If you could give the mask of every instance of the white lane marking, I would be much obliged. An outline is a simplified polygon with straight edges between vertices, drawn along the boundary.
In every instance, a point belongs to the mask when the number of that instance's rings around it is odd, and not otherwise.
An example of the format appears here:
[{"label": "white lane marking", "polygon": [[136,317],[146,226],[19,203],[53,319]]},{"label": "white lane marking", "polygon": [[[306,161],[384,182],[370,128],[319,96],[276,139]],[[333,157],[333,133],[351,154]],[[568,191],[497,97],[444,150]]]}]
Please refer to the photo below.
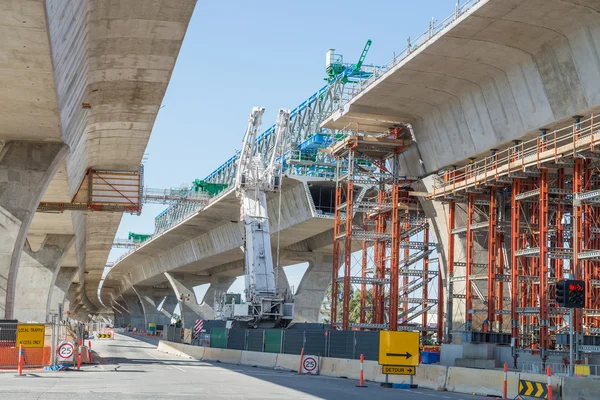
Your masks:
[{"label": "white lane marking", "polygon": [[174,365],[172,365],[166,362],[166,360],[163,360],[157,357],[150,353],[146,353],[155,359],[160,361],[162,363],[168,366],[179,370],[183,372],[187,372],[184,369]]}]

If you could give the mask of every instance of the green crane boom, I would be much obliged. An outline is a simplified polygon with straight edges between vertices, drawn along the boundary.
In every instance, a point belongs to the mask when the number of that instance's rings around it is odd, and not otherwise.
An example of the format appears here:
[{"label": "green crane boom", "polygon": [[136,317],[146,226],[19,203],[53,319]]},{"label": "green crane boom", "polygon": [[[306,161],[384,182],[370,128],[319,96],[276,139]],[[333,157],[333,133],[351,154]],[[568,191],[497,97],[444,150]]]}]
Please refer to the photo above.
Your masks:
[{"label": "green crane boom", "polygon": [[352,66],[352,67],[354,71],[358,71],[362,66],[370,48],[372,43],[371,39],[368,39],[365,45],[358,62]]}]

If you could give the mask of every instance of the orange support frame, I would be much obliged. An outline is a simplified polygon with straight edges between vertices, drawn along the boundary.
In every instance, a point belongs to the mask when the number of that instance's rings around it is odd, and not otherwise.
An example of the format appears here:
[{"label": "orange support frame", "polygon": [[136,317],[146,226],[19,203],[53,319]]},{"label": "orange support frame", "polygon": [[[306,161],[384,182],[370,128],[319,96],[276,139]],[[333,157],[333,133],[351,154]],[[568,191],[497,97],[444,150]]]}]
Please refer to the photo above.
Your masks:
[{"label": "orange support frame", "polygon": [[540,306],[539,327],[539,345],[543,362],[545,363],[549,346],[549,321],[548,288],[548,246],[549,212],[549,186],[548,169],[542,168],[539,180],[540,197],[539,206],[539,246],[540,250],[539,257],[539,302]]},{"label": "orange support frame", "polygon": [[519,306],[519,275],[520,270],[519,265],[519,260],[515,252],[520,249],[519,242],[520,214],[520,202],[515,198],[520,192],[520,179],[513,179],[511,203],[511,277],[511,332],[515,348],[519,346],[519,317],[517,313],[517,309]]},{"label": "orange support frame", "polygon": [[495,319],[496,303],[497,296],[495,291],[496,287],[495,286],[497,266],[498,244],[497,224],[498,220],[498,206],[497,191],[495,187],[493,187],[490,192],[489,218],[488,235],[488,288],[487,299],[488,313],[487,319],[490,325],[492,324]]},{"label": "orange support frame", "polygon": [[465,245],[466,249],[466,273],[465,294],[466,298],[465,307],[465,331],[472,331],[473,311],[473,292],[471,279],[471,275],[473,275],[474,269],[474,232],[471,226],[474,222],[475,212],[475,193],[469,193],[468,196],[467,206],[466,237]]},{"label": "orange support frame", "polygon": [[[453,329],[453,284],[452,280],[454,276],[455,264],[455,238],[453,232],[455,228],[456,220],[455,216],[456,214],[456,205],[454,201],[450,201],[448,204],[448,246],[447,261],[448,269],[447,280],[448,284],[447,303],[447,322],[446,331],[448,332]],[[449,333],[445,335],[445,342],[450,344],[451,340]]]}]

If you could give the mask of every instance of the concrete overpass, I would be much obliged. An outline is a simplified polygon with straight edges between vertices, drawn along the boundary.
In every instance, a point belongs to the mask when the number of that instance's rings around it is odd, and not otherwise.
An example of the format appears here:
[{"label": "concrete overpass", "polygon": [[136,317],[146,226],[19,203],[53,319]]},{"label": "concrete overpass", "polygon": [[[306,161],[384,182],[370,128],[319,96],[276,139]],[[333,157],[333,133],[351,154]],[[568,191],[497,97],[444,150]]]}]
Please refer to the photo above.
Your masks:
[{"label": "concrete overpass", "polygon": [[[156,308],[166,296],[165,311],[170,314],[179,302],[186,326],[192,325],[198,314],[206,318],[213,318],[214,296],[227,290],[237,277],[244,274],[243,253],[243,228],[239,222],[239,201],[233,190],[228,190],[204,209],[195,213],[170,229],[152,238],[113,266],[102,287],[101,297],[104,304],[121,303],[122,307],[116,306],[115,310],[136,321],[144,320],[141,312],[146,315],[146,319],[159,317],[158,321],[167,322],[156,312]],[[331,279],[331,255],[333,239],[333,216],[330,211],[333,186],[331,181],[315,179],[309,180],[297,177],[285,179],[281,197],[281,214],[279,214],[279,196],[275,192],[268,197],[271,230],[275,243],[279,236],[281,253],[281,267],[308,261],[309,266],[298,288],[296,296],[296,321],[317,321],[321,303]],[[193,287],[210,282],[210,287],[203,299],[196,299]],[[290,288],[282,268],[277,273],[279,287],[285,291]],[[326,196],[328,201],[318,201],[319,194]],[[190,295],[190,299],[180,300],[180,295]]]},{"label": "concrete overpass", "polygon": [[[321,125],[326,128],[355,130],[368,133],[379,133],[403,121],[413,125],[416,143],[402,155],[402,170],[408,174],[422,176],[422,181],[414,186],[416,190],[432,192],[433,180],[438,171],[468,164],[471,160],[490,155],[492,149],[504,150],[516,140],[530,139],[539,135],[541,129],[553,130],[573,123],[573,116],[579,114],[587,116],[600,110],[600,5],[597,1],[563,0],[480,0],[451,23],[442,25],[438,34],[423,40],[392,62],[389,69],[373,78]],[[447,269],[446,250],[448,246],[447,205],[421,198],[421,203],[433,223],[444,273]],[[464,300],[454,300],[455,329],[460,329],[464,321]],[[475,263],[487,264],[486,243],[475,243]],[[465,259],[464,239],[455,247],[456,259]],[[464,281],[453,284],[457,291],[464,291]],[[457,219],[465,221],[465,212],[457,209]],[[455,269],[455,275],[465,275],[464,267]],[[485,281],[479,286],[484,293],[488,290]]]},{"label": "concrete overpass", "polygon": [[70,302],[70,309],[95,312],[104,308],[97,299],[96,291],[123,212],[68,211],[49,213],[36,212],[39,202],[70,204],[90,170],[137,171],[169,80],[196,0],[155,1],[63,0],[0,0],[0,32],[3,39],[0,44],[0,78],[2,82],[0,120],[0,234],[4,239],[0,245],[0,317],[44,322],[60,301]]},{"label": "concrete overpass", "polygon": [[[507,0],[480,0],[469,2],[468,6],[414,43],[385,69],[361,85],[350,99],[320,125],[325,128],[378,134],[402,123],[410,123],[414,129],[416,144],[402,155],[403,173],[424,178],[415,188],[421,191],[431,190],[433,177],[438,171],[453,165],[465,165],[470,159],[488,155],[491,149],[504,149],[515,140],[537,136],[541,128],[552,129],[569,124],[573,115],[598,112],[600,96],[600,5],[591,0]],[[168,269],[181,268],[181,272],[192,273],[213,269],[213,273],[224,274],[228,270],[237,275],[241,274],[240,230],[225,224],[217,228],[214,222],[202,226],[214,229],[210,232],[199,231],[200,235],[193,241],[188,240],[195,233],[187,233],[181,238],[176,237],[177,230],[183,234],[185,223],[191,229],[195,218],[210,218],[201,213],[169,231],[171,239],[157,237],[119,263],[108,277],[119,282],[111,284],[119,294],[132,285],[157,283]],[[445,268],[447,231],[444,205],[421,198],[421,202],[428,216],[432,219],[438,243],[442,244],[440,258]],[[218,237],[223,242],[230,240],[229,246],[210,246],[210,263],[200,262],[207,255],[194,252],[203,241]],[[167,246],[179,246],[169,251],[164,247],[150,251],[160,239]],[[295,241],[282,230],[287,247]],[[220,215],[226,220],[235,213],[232,201],[230,213]],[[481,247],[477,252],[476,259],[488,257]],[[311,232],[327,238],[326,228]],[[124,273],[133,277],[131,282],[127,281]],[[308,232],[299,239],[310,238]]]}]

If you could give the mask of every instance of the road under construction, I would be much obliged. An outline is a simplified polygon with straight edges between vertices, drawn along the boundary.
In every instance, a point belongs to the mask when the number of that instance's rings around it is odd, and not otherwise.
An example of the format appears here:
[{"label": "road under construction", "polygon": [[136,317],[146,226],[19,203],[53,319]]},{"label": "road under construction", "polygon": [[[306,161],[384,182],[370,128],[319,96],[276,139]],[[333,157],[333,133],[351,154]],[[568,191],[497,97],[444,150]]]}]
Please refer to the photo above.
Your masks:
[{"label": "road under construction", "polygon": [[[289,124],[282,138],[274,125],[257,135],[250,146],[256,160],[272,160],[281,171],[281,179],[261,201],[271,235],[275,287],[272,292],[292,294],[283,267],[305,261],[310,264],[294,296],[293,322],[323,322],[323,299],[329,298],[324,339],[336,332],[417,331],[423,345],[433,341],[441,346],[442,364],[493,369],[508,361],[515,369],[531,362],[544,366],[561,364],[571,351],[577,364],[600,364],[600,182],[597,172],[600,162],[600,4],[591,0],[472,0],[458,4],[454,13],[442,21],[432,21],[427,31],[412,40],[385,65],[366,64],[370,39],[356,63],[347,63],[333,50],[327,51],[326,84],[289,113]],[[224,305],[216,301],[247,268],[247,245],[236,190],[241,156],[237,153],[204,179],[180,190],[143,190],[142,172],[88,169],[71,202],[41,202],[38,212],[105,211],[116,201],[104,198],[106,184],[119,193],[118,212],[139,213],[142,201],[170,204],[157,218],[154,235],[130,234],[128,239],[113,240],[114,246],[132,248],[114,264],[99,285],[96,311],[75,308],[82,320],[95,313],[114,315],[115,324],[147,330],[150,323],[168,325],[175,306],[180,306],[183,328],[190,329],[197,320],[212,321]],[[572,310],[557,304],[557,282],[567,278],[585,281],[584,308]],[[195,285],[211,284],[203,299],[195,298]],[[241,306],[232,296],[231,307]],[[264,259],[267,250],[255,254]]]},{"label": "road under construction", "polygon": [[[339,67],[344,62],[332,51],[327,54],[329,84],[291,113],[291,129],[285,144],[284,173],[303,187],[309,210],[306,221],[286,221],[287,227],[271,225],[282,241],[282,266],[320,256],[320,278],[330,271],[329,283],[311,279],[312,264],[298,289],[295,320],[317,322],[318,314],[304,312],[317,306],[332,281],[331,329],[420,330],[424,339],[433,336],[438,343],[511,344],[510,358],[547,360],[567,354],[571,324],[577,339],[576,359],[578,363],[600,349],[600,291],[598,206],[597,149],[600,140],[597,89],[592,82],[598,74],[595,13],[587,13],[594,5],[567,2],[489,1],[468,1],[446,20],[432,23],[428,31],[409,42],[407,48],[383,67],[363,64],[370,40],[358,63]],[[175,219],[159,237],[150,239],[114,265],[107,278],[106,304],[138,286],[159,286],[164,274],[195,274],[206,282],[215,277],[240,275],[243,265],[236,240],[222,246],[204,223],[213,245],[212,255],[200,253],[181,261],[166,256],[160,241],[193,245],[198,235],[182,236],[186,225],[195,226],[229,196],[236,165],[236,155],[204,180],[224,187],[207,207]],[[573,314],[556,304],[555,282],[566,277],[586,280],[585,308]],[[257,150],[268,160],[274,134],[271,127],[257,138]],[[356,290],[360,290],[360,316],[350,317],[351,297]],[[566,15],[578,22],[554,30],[548,27]],[[313,189],[317,184],[327,189],[328,204]],[[217,224],[223,232],[236,229],[233,221],[230,227]],[[318,298],[302,303],[306,292]],[[166,239],[171,231],[178,237],[175,242]],[[276,213],[277,198],[272,198],[272,211]],[[125,282],[120,277],[124,272],[130,275]]]}]

